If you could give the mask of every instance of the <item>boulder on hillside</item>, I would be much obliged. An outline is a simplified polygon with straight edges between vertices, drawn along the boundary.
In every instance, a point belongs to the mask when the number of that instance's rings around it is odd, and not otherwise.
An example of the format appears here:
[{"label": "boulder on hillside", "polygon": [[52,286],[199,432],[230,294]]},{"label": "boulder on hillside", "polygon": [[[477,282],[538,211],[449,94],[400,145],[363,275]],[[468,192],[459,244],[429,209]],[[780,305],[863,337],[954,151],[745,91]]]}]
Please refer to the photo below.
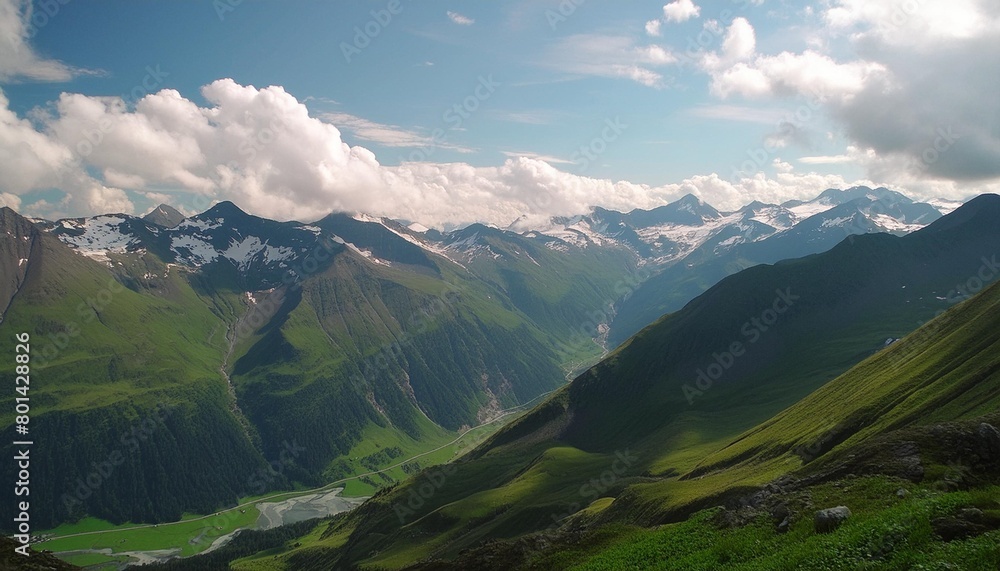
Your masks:
[{"label": "boulder on hillside", "polygon": [[816,533],[831,533],[851,517],[851,512],[849,508],[844,506],[835,507],[817,511],[814,517],[814,525]]}]

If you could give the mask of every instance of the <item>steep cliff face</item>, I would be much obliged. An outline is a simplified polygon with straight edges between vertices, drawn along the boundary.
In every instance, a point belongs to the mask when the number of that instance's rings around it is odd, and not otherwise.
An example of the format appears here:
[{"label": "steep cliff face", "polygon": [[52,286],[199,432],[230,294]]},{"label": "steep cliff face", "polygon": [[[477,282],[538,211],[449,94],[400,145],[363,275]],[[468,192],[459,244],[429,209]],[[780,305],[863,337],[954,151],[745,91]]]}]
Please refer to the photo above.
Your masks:
[{"label": "steep cliff face", "polygon": [[7,207],[1,207],[0,212],[0,313],[0,323],[13,298],[20,289],[26,278],[32,259],[32,255],[36,241],[40,239],[41,233],[31,222]]}]

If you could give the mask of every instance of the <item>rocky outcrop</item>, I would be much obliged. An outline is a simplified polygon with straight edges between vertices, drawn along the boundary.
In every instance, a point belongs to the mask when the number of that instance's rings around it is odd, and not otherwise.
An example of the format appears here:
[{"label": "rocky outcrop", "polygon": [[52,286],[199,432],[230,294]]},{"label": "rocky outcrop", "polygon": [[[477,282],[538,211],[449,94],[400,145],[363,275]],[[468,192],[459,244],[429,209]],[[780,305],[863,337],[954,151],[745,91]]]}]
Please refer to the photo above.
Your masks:
[{"label": "rocky outcrop", "polygon": [[849,508],[844,506],[835,507],[817,511],[814,517],[814,525],[816,533],[830,533],[834,531],[850,518],[852,514]]}]

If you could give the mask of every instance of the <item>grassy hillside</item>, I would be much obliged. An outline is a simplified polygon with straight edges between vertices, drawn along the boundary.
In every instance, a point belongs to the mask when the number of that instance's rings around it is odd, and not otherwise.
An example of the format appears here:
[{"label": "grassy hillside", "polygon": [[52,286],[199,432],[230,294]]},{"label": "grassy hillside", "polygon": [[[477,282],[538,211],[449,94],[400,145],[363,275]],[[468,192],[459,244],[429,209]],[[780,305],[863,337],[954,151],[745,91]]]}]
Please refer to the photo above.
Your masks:
[{"label": "grassy hillside", "polygon": [[323,272],[306,281],[301,290],[286,296],[273,321],[242,342],[234,360],[233,377],[242,410],[261,432],[265,451],[280,452],[284,442],[296,441],[310,450],[296,464],[317,483],[349,475],[349,451],[361,442],[367,429],[384,428],[399,431],[398,439],[434,443],[451,431],[480,424],[497,412],[560,386],[562,374],[538,330],[518,314],[481,302],[485,297],[474,282],[456,277],[452,284],[433,276],[375,267],[351,256],[340,256]]},{"label": "grassy hillside", "polygon": [[[473,225],[461,231],[459,236],[489,250],[489,254],[476,256],[466,264],[467,268],[520,311],[529,316],[556,342],[560,358],[573,364],[590,364],[601,355],[607,329],[614,317],[614,306],[618,300],[634,291],[647,276],[643,269],[637,267],[635,254],[623,248],[597,247],[578,248],[538,234],[518,236],[481,225]],[[596,337],[601,344],[594,343]]]},{"label": "grassy hillside", "polygon": [[[613,299],[616,284],[631,267],[608,255],[599,278],[587,279],[591,258],[570,262],[571,256],[536,245],[494,245],[513,257],[503,264],[503,279],[495,282],[417,246],[379,224],[333,215],[310,231],[249,216],[225,202],[198,218],[213,228],[205,239],[221,249],[255,231],[277,244],[298,247],[324,236],[330,247],[312,259],[242,266],[223,258],[196,268],[176,264],[167,232],[128,217],[120,219],[145,245],[98,261],[78,254],[50,233],[5,208],[0,216],[1,336],[8,340],[24,330],[32,335],[32,436],[42,443],[32,483],[39,497],[33,508],[36,530],[93,516],[114,524],[171,521],[190,513],[209,513],[269,490],[312,486],[385,467],[454,439],[459,431],[483,423],[564,383],[566,368],[597,357],[601,351],[589,336],[576,333],[585,308]],[[369,493],[432,462],[424,457],[404,467],[352,485],[357,493]],[[13,391],[1,397],[0,424],[13,424]],[[558,271],[543,282],[527,252]],[[84,220],[52,231],[80,233]],[[293,447],[303,451],[289,461],[286,451]],[[0,379],[14,383],[9,370]]]},{"label": "grassy hillside", "polygon": [[[854,368],[780,414],[733,440],[676,481],[635,485],[587,522],[587,541],[563,534],[561,549],[533,552],[521,560],[526,568],[620,569],[624,566],[661,569],[947,569],[992,570],[1000,566],[1000,486],[1000,434],[996,430],[1000,414],[1000,285],[995,285]],[[679,495],[695,498],[698,508],[716,503],[720,506],[697,512],[688,521],[651,528],[621,525],[646,520],[649,509],[671,503]],[[814,532],[811,509],[847,505],[854,514],[848,525],[829,536]],[[686,510],[678,508],[666,521],[681,519]],[[791,521],[786,531],[776,526],[786,516]]]},{"label": "grassy hillside", "polygon": [[[19,332],[31,333],[31,437],[41,445],[33,451],[39,459],[32,464],[32,520],[40,527],[90,514],[115,522],[172,519],[191,509],[209,511],[242,495],[246,475],[263,466],[264,460],[247,439],[237,419],[228,413],[229,396],[219,371],[224,349],[224,325],[176,269],[168,271],[161,263],[156,267],[158,296],[147,295],[141,288],[129,289],[118,280],[115,269],[75,254],[50,235],[38,233],[27,264],[26,277],[0,324],[0,338],[11,339]],[[5,427],[13,424],[13,390],[2,396],[3,410],[0,421]],[[14,387],[13,370],[5,368],[0,377],[7,386]],[[176,478],[176,465],[192,470],[190,479]],[[10,465],[3,467],[3,475],[13,478]]]},{"label": "grassy hillside", "polygon": [[[516,538],[550,528],[565,531],[575,521],[646,526],[687,519],[690,514],[752,490],[835,446],[858,446],[885,432],[927,422],[974,417],[996,408],[996,288],[929,324],[909,340],[882,350],[886,339],[900,337],[956,303],[955,285],[968,283],[1000,247],[1000,196],[979,199],[922,231],[903,238],[881,235],[857,237],[825,254],[747,270],[720,283],[679,312],[650,327],[526,417],[506,429],[437,480],[432,470],[376,497],[356,512],[332,523],[322,538],[338,537],[338,548],[319,545],[288,556],[290,568],[349,562],[396,568],[424,559],[453,559],[467,549],[500,541],[498,551]],[[753,428],[864,360],[855,370],[794,408],[758,428]],[[707,370],[715,362],[724,372],[710,386],[696,385],[697,370]],[[874,370],[898,385],[892,391],[873,380]],[[931,384],[930,371],[947,372]],[[687,384],[699,392],[684,392]]]}]

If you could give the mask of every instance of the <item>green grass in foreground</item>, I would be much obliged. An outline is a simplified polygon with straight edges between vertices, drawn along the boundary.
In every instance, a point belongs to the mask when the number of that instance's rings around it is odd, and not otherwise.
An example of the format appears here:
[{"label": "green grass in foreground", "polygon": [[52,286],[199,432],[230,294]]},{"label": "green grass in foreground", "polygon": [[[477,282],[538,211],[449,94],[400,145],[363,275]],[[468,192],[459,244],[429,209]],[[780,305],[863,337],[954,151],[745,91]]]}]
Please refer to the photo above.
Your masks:
[{"label": "green grass in foreground", "polygon": [[735,570],[755,571],[774,570],[934,570],[995,571],[1000,565],[1000,531],[993,531],[970,539],[945,542],[934,535],[930,520],[951,514],[964,507],[974,507],[995,515],[1000,507],[1000,487],[968,492],[941,493],[925,487],[913,489],[911,494],[901,499],[894,494],[896,490],[909,484],[895,479],[879,476],[845,481],[840,486],[826,485],[809,490],[816,507],[847,505],[855,513],[850,520],[832,534],[821,535],[814,532],[810,511],[794,522],[787,533],[780,535],[767,515],[744,527],[732,529],[721,528],[712,520],[721,508],[706,509],[684,522],[651,529],[625,528],[604,528],[581,550],[554,551],[534,561],[541,568],[567,568],[578,571],[646,569],[698,571]]}]

